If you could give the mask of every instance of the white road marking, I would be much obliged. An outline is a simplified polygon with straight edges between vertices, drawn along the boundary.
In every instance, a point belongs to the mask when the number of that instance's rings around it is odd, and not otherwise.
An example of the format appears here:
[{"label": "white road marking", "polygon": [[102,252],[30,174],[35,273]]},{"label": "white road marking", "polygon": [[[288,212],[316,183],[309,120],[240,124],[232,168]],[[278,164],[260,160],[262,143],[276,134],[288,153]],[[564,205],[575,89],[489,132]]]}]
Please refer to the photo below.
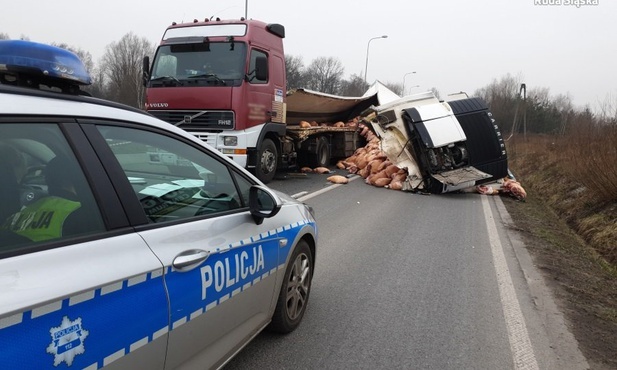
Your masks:
[{"label": "white road marking", "polygon": [[523,369],[535,370],[539,368],[531,343],[525,322],[506,261],[502,245],[497,230],[496,224],[489,203],[488,196],[481,196],[483,209],[489,238],[502,306],[511,349],[514,363],[514,368],[518,370]]},{"label": "white road marking", "polygon": [[[336,184],[329,186],[312,193],[306,195],[301,197],[297,198],[298,201],[303,202],[310,199],[314,197],[322,194],[326,192],[334,189],[340,186],[344,186],[346,184]],[[350,177],[349,182],[354,181],[362,177],[360,176],[355,176],[351,178]]]},{"label": "white road marking", "polygon": [[301,191],[301,192],[291,195],[292,198],[297,199],[300,197],[304,196],[305,195],[309,193],[306,191]]}]

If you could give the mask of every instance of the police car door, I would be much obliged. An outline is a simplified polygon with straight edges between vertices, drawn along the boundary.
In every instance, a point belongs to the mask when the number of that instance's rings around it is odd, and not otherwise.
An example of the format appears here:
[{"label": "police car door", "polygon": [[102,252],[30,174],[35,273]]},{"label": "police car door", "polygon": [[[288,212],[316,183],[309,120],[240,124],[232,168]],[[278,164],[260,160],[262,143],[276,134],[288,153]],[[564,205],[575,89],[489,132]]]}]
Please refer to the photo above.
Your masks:
[{"label": "police car door", "polygon": [[136,227],[139,233],[164,265],[164,277],[170,299],[171,319],[167,367],[175,367],[190,358],[201,368],[209,368],[213,363],[235,351],[263,327],[270,320],[277,266],[278,240],[274,219],[265,219],[261,226],[255,223],[248,210],[248,193],[252,183],[250,178],[219,157],[185,139],[134,128],[97,126],[117,159],[137,198],[146,224]]},{"label": "police car door", "polygon": [[[131,229],[113,188],[94,153],[75,123],[60,124],[53,118],[6,117],[0,118],[0,145],[14,147],[28,169],[18,188],[2,188],[2,192],[15,191],[11,199],[19,202],[13,210],[9,201],[0,202],[0,211],[13,214],[0,229],[0,369],[103,368],[137,368],[160,369],[164,366],[168,327],[168,303],[162,278],[162,265],[141,238]],[[58,176],[71,182],[73,198],[57,193],[51,179]],[[60,159],[62,163],[51,172],[51,166]],[[7,180],[9,174],[1,173],[2,180]],[[105,199],[103,205],[95,199]],[[71,147],[77,148],[77,156]]]}]

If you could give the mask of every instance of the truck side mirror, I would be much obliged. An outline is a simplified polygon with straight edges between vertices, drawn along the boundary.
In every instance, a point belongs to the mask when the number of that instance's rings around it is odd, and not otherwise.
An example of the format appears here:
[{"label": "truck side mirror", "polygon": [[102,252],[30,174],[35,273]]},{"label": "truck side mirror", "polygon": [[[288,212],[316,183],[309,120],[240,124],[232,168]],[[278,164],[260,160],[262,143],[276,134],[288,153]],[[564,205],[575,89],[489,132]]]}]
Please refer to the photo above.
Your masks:
[{"label": "truck side mirror", "polygon": [[255,76],[257,80],[262,81],[266,81],[268,78],[268,66],[266,57],[262,56],[257,56],[255,62]]},{"label": "truck side mirror", "polygon": [[150,78],[150,76],[149,69],[150,71],[149,57],[147,56],[146,55],[143,59],[142,82],[144,87],[145,86],[146,86]]}]

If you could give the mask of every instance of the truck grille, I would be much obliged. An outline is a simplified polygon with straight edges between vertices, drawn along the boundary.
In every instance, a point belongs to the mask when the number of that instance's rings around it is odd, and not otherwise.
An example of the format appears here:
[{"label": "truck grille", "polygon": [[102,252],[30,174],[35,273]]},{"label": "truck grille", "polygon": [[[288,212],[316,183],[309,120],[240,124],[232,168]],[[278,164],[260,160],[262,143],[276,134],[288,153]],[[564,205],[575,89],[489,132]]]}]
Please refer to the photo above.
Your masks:
[{"label": "truck grille", "polygon": [[233,111],[210,111],[188,110],[150,110],[149,113],[160,119],[180,127],[187,131],[216,130],[230,130],[235,128],[235,117]]}]

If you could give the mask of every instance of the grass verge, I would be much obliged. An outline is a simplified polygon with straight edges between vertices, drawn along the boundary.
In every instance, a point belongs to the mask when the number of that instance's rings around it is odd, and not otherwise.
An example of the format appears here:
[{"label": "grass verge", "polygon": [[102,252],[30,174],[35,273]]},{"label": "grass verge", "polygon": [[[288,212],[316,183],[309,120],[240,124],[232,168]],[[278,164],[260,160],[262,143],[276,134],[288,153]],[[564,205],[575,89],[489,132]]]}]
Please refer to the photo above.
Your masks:
[{"label": "grass verge", "polygon": [[513,145],[514,150],[510,149],[510,167],[527,191],[528,197],[524,203],[505,197],[504,202],[517,228],[522,234],[536,265],[544,275],[568,321],[581,349],[593,369],[617,369],[617,203],[594,197],[585,185],[564,168],[562,152],[555,149],[555,144],[543,137],[522,144]]}]

